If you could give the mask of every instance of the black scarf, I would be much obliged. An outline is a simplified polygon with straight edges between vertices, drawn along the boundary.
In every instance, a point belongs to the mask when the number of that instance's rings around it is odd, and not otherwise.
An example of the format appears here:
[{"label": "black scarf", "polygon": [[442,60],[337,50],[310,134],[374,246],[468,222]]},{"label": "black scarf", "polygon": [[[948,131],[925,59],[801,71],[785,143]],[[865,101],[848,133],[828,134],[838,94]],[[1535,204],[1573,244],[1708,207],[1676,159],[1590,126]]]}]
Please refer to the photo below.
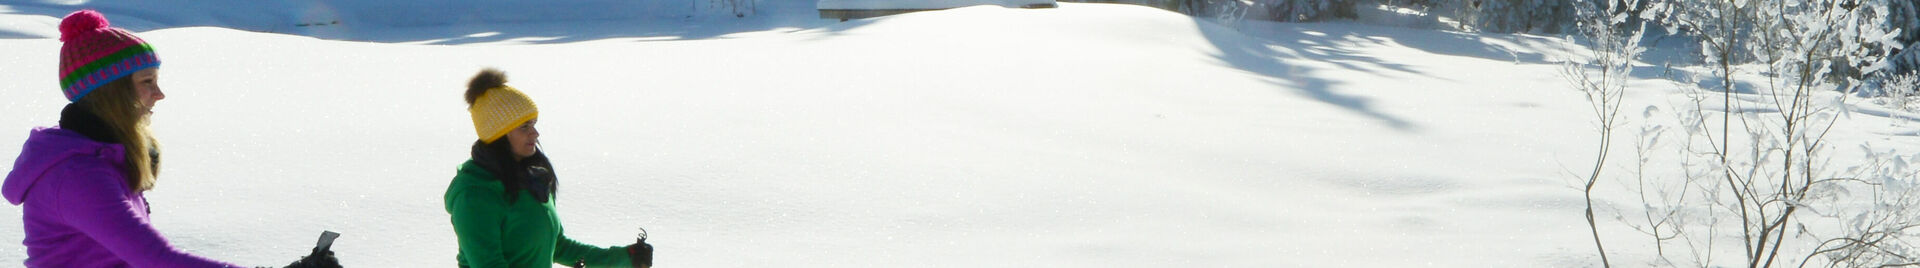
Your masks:
[{"label": "black scarf", "polygon": [[[81,134],[94,141],[112,144],[127,144],[127,140],[109,126],[104,119],[93,113],[84,104],[76,103],[70,103],[62,109],[59,124],[60,128]],[[158,148],[150,145],[147,150],[151,167],[159,168],[161,156]]]},{"label": "black scarf", "polygon": [[550,196],[557,192],[557,178],[548,159],[543,152],[536,151],[533,155],[517,161],[513,159],[510,142],[503,138],[492,143],[476,142],[472,148],[472,159],[482,168],[495,175],[505,188],[505,194],[509,204],[516,202],[518,191],[526,190],[542,203],[549,202]]},{"label": "black scarf", "polygon": [[124,139],[118,136],[118,132],[112,130],[103,119],[91,112],[85,105],[78,103],[70,103],[62,109],[59,124],[60,128],[79,133],[95,141],[113,144],[125,144]]}]

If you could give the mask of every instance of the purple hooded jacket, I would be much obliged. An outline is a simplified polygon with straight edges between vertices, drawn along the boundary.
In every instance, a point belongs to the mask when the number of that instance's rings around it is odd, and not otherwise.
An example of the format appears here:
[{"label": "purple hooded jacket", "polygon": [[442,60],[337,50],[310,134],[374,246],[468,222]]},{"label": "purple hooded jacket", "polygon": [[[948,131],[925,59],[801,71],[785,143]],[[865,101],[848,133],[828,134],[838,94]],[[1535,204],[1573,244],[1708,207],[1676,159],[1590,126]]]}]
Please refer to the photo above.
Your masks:
[{"label": "purple hooded jacket", "polygon": [[239,267],[188,254],[173,247],[149,223],[147,205],[142,193],[130,192],[120,166],[126,164],[123,145],[98,142],[76,132],[58,128],[36,128],[30,135],[0,191],[11,204],[23,206],[23,216],[28,259],[23,263],[28,267]]}]

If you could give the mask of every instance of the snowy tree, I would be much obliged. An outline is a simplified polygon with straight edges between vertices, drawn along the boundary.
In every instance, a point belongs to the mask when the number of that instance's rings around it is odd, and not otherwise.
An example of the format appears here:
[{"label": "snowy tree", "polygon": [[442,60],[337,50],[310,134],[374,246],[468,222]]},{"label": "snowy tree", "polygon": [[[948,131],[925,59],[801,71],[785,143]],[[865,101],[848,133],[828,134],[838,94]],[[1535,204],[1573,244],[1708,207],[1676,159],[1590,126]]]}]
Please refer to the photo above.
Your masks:
[{"label": "snowy tree", "polygon": [[1196,17],[1212,18],[1221,20],[1226,23],[1231,24],[1242,18],[1248,8],[1250,8],[1250,3],[1239,0],[1183,0],[1178,6],[1180,12]]},{"label": "snowy tree", "polygon": [[1893,50],[1900,47],[1894,39],[1898,34],[1888,27],[1889,0],[1821,0],[1817,1],[1777,1],[1761,7],[1764,14],[1784,14],[1760,21],[1770,30],[1756,36],[1760,49],[1756,55],[1758,60],[1769,64],[1769,73],[1782,77],[1787,87],[1795,89],[1804,88],[1830,89],[1845,92],[1855,92],[1861,85],[1860,80],[1870,74],[1885,68]]},{"label": "snowy tree", "polygon": [[[1628,21],[1641,22],[1638,12],[1651,2],[1620,0],[1377,0],[1379,4],[1390,6],[1426,10],[1461,21],[1460,30],[1511,33],[1521,32],[1534,33],[1562,33],[1575,30],[1575,24],[1583,19],[1576,16],[1577,9],[1590,7],[1600,9],[1605,9],[1615,6],[1621,6],[1621,10],[1628,12]],[[1622,4],[1631,2],[1640,4]]]},{"label": "snowy tree", "polygon": [[[1904,235],[1920,225],[1920,219],[1912,212],[1920,207],[1912,195],[1911,171],[1897,159],[1874,158],[1844,170],[1831,170],[1830,146],[1825,139],[1847,109],[1843,106],[1848,95],[1831,91],[1851,92],[1863,85],[1856,75],[1835,75],[1869,73],[1884,67],[1893,36],[1886,26],[1887,0],[1665,0],[1648,11],[1674,31],[1696,36],[1714,76],[1722,81],[1717,89],[1692,94],[1694,106],[1713,110],[1691,109],[1681,114],[1686,135],[1682,164],[1686,178],[1639,191],[1646,197],[1649,193],[1682,192],[1677,199],[1646,201],[1648,224],[1634,227],[1649,232],[1663,261],[1672,253],[1692,254],[1694,266],[1723,266],[1710,252],[1739,250],[1736,260],[1746,267],[1771,267],[1775,265],[1862,267],[1916,265],[1915,251]],[[1748,73],[1766,76],[1769,82],[1754,89],[1736,89],[1731,76]],[[1712,244],[1712,240],[1739,240],[1739,246]],[[1668,250],[1669,244],[1686,250]],[[1869,155],[1880,155],[1867,146]],[[1900,178],[1891,183],[1882,178]]]},{"label": "snowy tree", "polygon": [[[1773,107],[1781,111],[1771,148],[1781,159],[1777,170],[1768,170],[1776,179],[1752,179],[1770,186],[1780,186],[1781,191],[1765,191],[1757,201],[1780,201],[1772,204],[1763,202],[1744,206],[1742,212],[1754,212],[1771,217],[1772,223],[1746,224],[1758,230],[1759,239],[1750,244],[1760,246],[1750,252],[1767,252],[1765,261],[1749,263],[1770,263],[1781,251],[1781,237],[1770,242],[1763,240],[1769,236],[1786,237],[1789,224],[1826,221],[1843,222],[1844,228],[1807,230],[1803,225],[1798,234],[1819,240],[1802,262],[1813,262],[1816,255],[1833,265],[1854,267],[1911,264],[1915,260],[1902,237],[1909,229],[1920,225],[1920,220],[1904,215],[1916,207],[1896,189],[1873,183],[1858,183],[1847,176],[1826,173],[1819,165],[1827,150],[1822,141],[1842,111],[1835,111],[1834,104],[1845,100],[1825,100],[1814,93],[1829,91],[1852,92],[1861,85],[1860,74],[1871,73],[1883,67],[1894,36],[1886,27],[1887,0],[1792,0],[1765,2],[1758,9],[1765,14],[1782,14],[1765,20],[1769,30],[1760,35],[1760,61],[1769,62],[1768,73],[1779,77],[1771,92]],[[1871,200],[1882,205],[1861,206],[1842,195],[1846,187],[1865,188]]]},{"label": "snowy tree", "polygon": [[[1750,63],[1790,63],[1810,55],[1787,55],[1793,53],[1806,52],[1825,56],[1844,72],[1851,73],[1850,77],[1857,78],[1874,70],[1858,70],[1869,67],[1885,68],[1877,64],[1899,44],[1890,38],[1888,26],[1895,24],[1894,20],[1904,16],[1889,16],[1894,10],[1889,0],[1834,0],[1812,1],[1762,0],[1663,0],[1651,6],[1649,14],[1667,27],[1667,32],[1684,33],[1701,39],[1702,54],[1709,65],[1729,66]],[[1850,39],[1846,40],[1814,40],[1810,39]],[[1894,0],[1908,3],[1914,0]],[[1847,42],[1843,43],[1827,43],[1823,41]]]},{"label": "snowy tree", "polygon": [[1318,15],[1328,9],[1331,4],[1331,0],[1275,0],[1273,1],[1268,1],[1269,14],[1277,21],[1305,21]]},{"label": "snowy tree", "polygon": [[1920,0],[1894,0],[1889,2],[1887,17],[1889,25],[1891,28],[1903,30],[1897,40],[1905,44],[1911,45],[1916,43],[1920,43]]},{"label": "snowy tree", "polygon": [[1881,91],[1881,103],[1890,109],[1895,110],[1920,113],[1920,73],[1908,73],[1910,74],[1896,75],[1884,79],[1880,85]]},{"label": "snowy tree", "polygon": [[1896,55],[1888,69],[1898,73],[1906,73],[1920,70],[1920,50],[1920,34],[1920,0],[1894,0],[1889,3],[1887,17],[1887,22],[1892,29],[1898,29],[1902,32],[1895,40],[1906,45],[1905,49],[1897,50]]},{"label": "snowy tree", "polygon": [[[1257,19],[1288,22],[1313,21],[1321,21],[1339,18],[1353,18],[1357,0],[1178,0],[1178,11],[1192,16],[1218,19],[1227,24],[1232,24],[1244,19]],[[1258,13],[1263,16],[1253,16]]]},{"label": "snowy tree", "polygon": [[1920,70],[1920,42],[1910,43],[1905,49],[1900,50],[1900,52],[1891,58],[1888,68],[1894,73],[1914,73]]},{"label": "snowy tree", "polygon": [[727,13],[736,17],[743,17],[754,14],[757,9],[757,0],[708,0],[708,8],[717,12]]},{"label": "snowy tree", "polygon": [[1584,214],[1595,245],[1604,266],[1612,267],[1599,231],[1593,207],[1593,194],[1595,187],[1602,177],[1612,148],[1616,127],[1620,125],[1620,110],[1633,62],[1644,51],[1639,44],[1645,30],[1643,23],[1631,22],[1627,19],[1632,7],[1637,6],[1637,0],[1631,0],[1626,2],[1608,3],[1604,9],[1589,5],[1582,5],[1577,11],[1577,31],[1589,41],[1590,59],[1586,61],[1570,61],[1563,64],[1561,75],[1576,89],[1585,93],[1598,123],[1599,138],[1597,154],[1591,172],[1584,180],[1583,192],[1587,205]]},{"label": "snowy tree", "polygon": [[1271,19],[1278,21],[1301,21],[1324,20],[1331,18],[1349,18],[1354,16],[1355,1],[1349,0],[1263,0],[1260,5],[1266,6]]},{"label": "snowy tree", "polygon": [[[1761,13],[1756,8],[1758,4],[1749,4],[1750,0],[1662,0],[1649,7],[1647,16],[1666,27],[1666,32],[1686,34],[1700,39],[1701,53],[1706,64],[1725,70],[1734,65],[1750,61],[1753,36]],[[1721,72],[1723,85],[1731,85],[1731,73]]]},{"label": "snowy tree", "polygon": [[1459,0],[1379,0],[1379,3],[1383,5],[1399,7],[1418,8],[1422,8],[1422,9],[1440,6],[1446,3],[1457,1]]},{"label": "snowy tree", "polygon": [[1460,10],[1472,12],[1461,17],[1480,31],[1501,32],[1559,33],[1571,29],[1577,5],[1592,4],[1583,0],[1465,0],[1469,8]]}]

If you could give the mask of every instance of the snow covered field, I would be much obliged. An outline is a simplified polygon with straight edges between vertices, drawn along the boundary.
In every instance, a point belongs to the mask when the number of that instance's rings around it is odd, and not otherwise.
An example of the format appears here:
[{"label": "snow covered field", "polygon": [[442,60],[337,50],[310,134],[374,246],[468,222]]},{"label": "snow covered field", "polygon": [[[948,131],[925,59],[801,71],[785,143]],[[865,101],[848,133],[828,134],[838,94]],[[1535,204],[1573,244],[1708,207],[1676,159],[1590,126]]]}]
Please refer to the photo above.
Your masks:
[{"label": "snow covered field", "polygon": [[[137,3],[100,7],[116,25],[140,31],[164,60],[161,83],[169,97],[156,107],[153,126],[167,159],[158,188],[150,193],[155,223],[174,243],[197,254],[248,265],[279,265],[302,255],[321,229],[344,233],[333,249],[351,267],[446,267],[457,249],[440,197],[473,138],[460,96],[467,78],[482,67],[498,67],[542,106],[541,137],[562,178],[558,206],[570,238],[604,246],[631,241],[637,226],[649,229],[661,267],[1097,267],[1583,267],[1597,265],[1573,178],[1591,165],[1595,125],[1585,99],[1558,76],[1554,61],[1580,50],[1556,37],[1473,34],[1343,23],[1293,24],[1249,22],[1230,28],[1149,7],[1064,3],[1052,10],[982,6],[841,22],[815,19],[811,4],[773,3],[748,19],[663,13],[618,20],[587,14],[455,19],[458,14],[423,15],[404,22],[375,1],[340,1],[323,13],[308,7],[224,7],[212,2],[138,12]],[[57,17],[87,4],[0,4],[0,160],[9,163],[31,127],[53,125],[64,100],[56,93]],[[1851,105],[1862,112],[1841,120],[1832,139],[1840,163],[1860,156],[1858,144],[1920,153],[1920,138],[1907,114]],[[1687,110],[1680,87],[1655,75],[1638,75],[1625,107]],[[24,260],[19,220],[0,220],[0,265]],[[1611,243],[1623,243],[1620,258],[1644,264],[1649,250],[1631,249],[1637,232],[1601,229]],[[281,11],[258,18],[230,18],[246,8]],[[307,21],[339,24],[274,29]]]}]

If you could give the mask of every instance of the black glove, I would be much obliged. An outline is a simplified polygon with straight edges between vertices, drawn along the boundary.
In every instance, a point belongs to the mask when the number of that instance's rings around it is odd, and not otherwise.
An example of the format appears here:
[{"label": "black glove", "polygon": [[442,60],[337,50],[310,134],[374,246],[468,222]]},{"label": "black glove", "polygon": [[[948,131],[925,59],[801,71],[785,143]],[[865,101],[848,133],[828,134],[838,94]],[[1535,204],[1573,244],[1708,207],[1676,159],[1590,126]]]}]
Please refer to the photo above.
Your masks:
[{"label": "black glove", "polygon": [[626,248],[632,265],[637,268],[649,268],[652,266],[653,248],[651,245],[646,243],[648,237],[648,233],[644,228],[640,228],[637,238],[635,243]]},{"label": "black glove", "polygon": [[652,264],[653,248],[650,244],[645,243],[644,239],[641,239],[634,244],[629,245],[626,249],[631,259],[633,266],[637,268],[650,268]]},{"label": "black glove", "polygon": [[315,248],[312,253],[286,266],[286,268],[342,268],[338,261],[331,250],[323,250]]}]

